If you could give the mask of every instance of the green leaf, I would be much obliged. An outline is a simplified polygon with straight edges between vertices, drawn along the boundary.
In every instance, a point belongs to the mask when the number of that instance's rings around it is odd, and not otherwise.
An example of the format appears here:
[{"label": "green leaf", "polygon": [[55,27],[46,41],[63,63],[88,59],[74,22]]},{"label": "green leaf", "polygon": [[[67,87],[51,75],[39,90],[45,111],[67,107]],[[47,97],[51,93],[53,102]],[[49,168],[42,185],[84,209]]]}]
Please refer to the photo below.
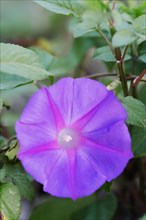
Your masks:
[{"label": "green leaf", "polygon": [[17,139],[13,139],[9,144],[10,147],[8,151],[7,151],[5,155],[7,156],[9,160],[11,160],[15,159],[18,152],[19,147]]},{"label": "green leaf", "polygon": [[118,78],[113,81],[108,85],[105,87],[109,90],[115,90],[117,87],[118,89],[118,87],[121,83],[119,78]]},{"label": "green leaf", "polygon": [[140,60],[144,63],[146,63],[146,53],[141,55],[137,58]]},{"label": "green leaf", "polygon": [[106,181],[102,187],[106,192],[110,192],[111,191],[111,187],[113,182],[111,181],[112,182],[108,182]]},{"label": "green leaf", "polygon": [[127,45],[132,43],[136,40],[136,36],[133,31],[133,30],[124,29],[115,33],[112,39],[112,45],[115,47],[119,47]]},{"label": "green leaf", "polygon": [[0,194],[1,202],[0,209],[2,217],[2,219],[11,220],[18,220],[21,212],[21,197],[19,191],[16,186],[11,183],[6,183],[8,184],[4,184],[0,185]]},{"label": "green leaf", "polygon": [[80,211],[75,213],[71,219],[72,220],[76,219],[77,220],[91,220],[95,219],[104,220],[110,220],[113,216],[116,210],[117,204],[116,197],[112,195],[109,195],[101,199],[99,199],[91,205],[85,209],[80,210]]},{"label": "green leaf", "polygon": [[54,81],[54,76],[51,76],[50,74],[49,78],[50,84],[53,85]]},{"label": "green leaf", "polygon": [[30,82],[30,80],[26,78],[19,76],[15,74],[4,73],[2,72],[0,73],[1,75],[1,85],[0,89],[7,89],[14,88],[20,85],[26,84]]},{"label": "green leaf", "polygon": [[28,175],[20,165],[21,164],[10,165],[6,164],[8,165],[5,165],[6,172],[6,176],[9,177],[11,177],[13,182],[18,188],[20,192],[23,197],[29,200],[33,199],[34,195],[34,189],[31,182],[29,181],[28,176]]},{"label": "green leaf", "polygon": [[126,2],[124,2],[118,1],[118,3],[120,7],[119,6],[120,10],[120,11],[125,12],[132,16],[133,17],[137,17],[143,14],[145,14],[146,3],[145,1],[141,1],[137,0],[139,1],[134,1],[128,0],[128,5],[124,3]]},{"label": "green leaf", "polygon": [[33,211],[30,217],[30,220],[49,220],[59,220],[70,219],[70,216],[76,211],[87,206],[96,200],[96,198],[93,194],[92,196],[81,199],[76,200],[78,201],[73,201],[69,199],[51,198],[47,201],[44,203],[36,207]]},{"label": "green leaf", "polygon": [[4,180],[6,175],[6,171],[4,167],[0,169],[0,182],[3,183],[4,181],[2,180]]},{"label": "green leaf", "polygon": [[119,13],[117,10],[113,10],[112,13],[112,14],[114,21],[116,30],[119,31],[124,29],[128,29],[130,25],[128,24],[124,18],[123,14]]},{"label": "green leaf", "polygon": [[[93,56],[94,59],[96,59],[108,62],[115,62],[116,60],[113,54],[108,46],[103,46],[105,47],[101,47],[95,50],[95,52]],[[124,60],[126,60],[124,61],[131,59],[131,56],[128,54],[127,53]]]},{"label": "green leaf", "polygon": [[146,156],[146,128],[142,128],[135,126],[131,129],[131,134],[132,144],[133,152],[135,156],[135,157],[139,157]]},{"label": "green leaf", "polygon": [[3,101],[1,97],[0,100],[0,114],[3,108]]},{"label": "green leaf", "polygon": [[108,46],[103,46],[105,47],[101,47],[97,49],[96,48],[93,58],[96,59],[97,59],[108,62],[115,62],[116,59],[115,58],[113,54],[109,48]]},{"label": "green leaf", "polygon": [[75,38],[78,37],[80,37],[85,34],[89,33],[93,31],[97,31],[97,29],[106,30],[104,31],[109,32],[109,28],[106,23],[107,23],[107,13],[106,15],[105,13],[103,18],[103,13],[101,13],[97,11],[93,11],[87,10],[87,11],[83,13],[81,20],[82,20],[80,23],[76,24],[76,25],[73,31],[73,34]]},{"label": "green leaf", "polygon": [[138,220],[146,220],[146,212],[142,217],[138,218]]},{"label": "green leaf", "polygon": [[40,1],[38,0],[33,1],[35,2],[48,10],[59,14],[70,15],[78,16],[82,13],[83,9],[82,5],[78,2],[67,0],[61,0],[63,1],[57,0],[42,0]]},{"label": "green leaf", "polygon": [[[134,30],[139,34],[143,34],[142,35],[146,36],[146,20],[146,15],[141,15],[143,16],[140,16],[133,21],[133,26]],[[145,41],[146,39],[146,38],[145,36]]]},{"label": "green leaf", "polygon": [[130,96],[126,97],[121,100],[124,106],[125,107],[128,114],[128,116],[127,123],[133,125],[135,125],[141,127],[146,127],[146,108],[144,104],[140,101]]},{"label": "green leaf", "polygon": [[90,9],[95,10],[99,9],[100,11],[109,10],[109,5],[103,2],[103,0],[96,0],[92,1],[90,0],[86,0],[82,2],[84,3],[83,4],[87,5],[87,8],[92,8]]},{"label": "green leaf", "polygon": [[31,50],[22,47],[17,45],[0,43],[1,51],[1,63],[0,67],[2,76],[2,82],[1,89],[5,89],[15,87],[16,85],[25,83],[34,80],[41,80],[47,78],[49,74],[44,68],[40,61],[39,57],[36,53]]},{"label": "green leaf", "polygon": [[39,57],[42,63],[46,70],[49,70],[50,65],[52,64],[55,59],[55,57],[44,50],[38,47],[32,47],[29,49],[31,49],[38,54]]},{"label": "green leaf", "polygon": [[77,24],[73,31],[73,35],[75,38],[80,37],[95,30],[95,27],[93,27],[90,25],[89,25],[85,22],[81,22]]},{"label": "green leaf", "polygon": [[6,146],[7,148],[6,144],[7,146],[7,139],[4,137],[0,135],[0,149],[6,148],[4,147]]}]

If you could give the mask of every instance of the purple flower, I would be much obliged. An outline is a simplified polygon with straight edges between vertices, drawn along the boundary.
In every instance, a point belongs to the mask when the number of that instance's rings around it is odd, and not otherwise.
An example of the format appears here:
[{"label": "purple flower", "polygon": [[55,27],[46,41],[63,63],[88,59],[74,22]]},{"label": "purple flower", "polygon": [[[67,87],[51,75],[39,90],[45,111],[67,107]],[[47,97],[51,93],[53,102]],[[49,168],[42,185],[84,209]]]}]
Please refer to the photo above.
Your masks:
[{"label": "purple flower", "polygon": [[89,195],[98,189],[106,181],[110,181],[120,175],[129,160],[133,155],[131,149],[131,142],[128,130],[124,122],[127,118],[127,114],[124,108],[120,103],[112,92],[107,90],[105,86],[96,81],[84,78],[79,79],[65,78],[48,88],[43,87],[34,94],[28,103],[16,125],[17,136],[20,143],[20,148],[18,156],[27,172],[35,179],[44,185],[44,190],[55,196],[64,197],[70,197],[73,199]]}]

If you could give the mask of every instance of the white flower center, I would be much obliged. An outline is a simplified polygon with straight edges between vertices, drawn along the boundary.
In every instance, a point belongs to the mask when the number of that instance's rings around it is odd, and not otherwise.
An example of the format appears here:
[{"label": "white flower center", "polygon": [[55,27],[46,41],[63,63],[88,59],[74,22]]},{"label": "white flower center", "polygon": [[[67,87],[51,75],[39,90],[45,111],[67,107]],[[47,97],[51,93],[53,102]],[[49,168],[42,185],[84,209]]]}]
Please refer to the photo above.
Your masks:
[{"label": "white flower center", "polygon": [[59,132],[58,137],[58,142],[60,146],[66,148],[73,147],[77,147],[78,141],[79,141],[79,137],[75,131],[69,128],[64,128],[66,129],[63,129]]},{"label": "white flower center", "polygon": [[64,134],[66,135],[63,136],[64,141],[66,142],[70,142],[73,138],[69,135]]}]

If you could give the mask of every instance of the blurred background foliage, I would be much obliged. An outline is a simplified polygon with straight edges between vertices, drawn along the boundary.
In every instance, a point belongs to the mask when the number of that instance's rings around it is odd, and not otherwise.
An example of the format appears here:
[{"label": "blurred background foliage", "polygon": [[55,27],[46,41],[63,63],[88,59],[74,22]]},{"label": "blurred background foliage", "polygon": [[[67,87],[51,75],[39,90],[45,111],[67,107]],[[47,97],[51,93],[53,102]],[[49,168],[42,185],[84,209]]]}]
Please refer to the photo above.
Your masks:
[{"label": "blurred background foliage", "polygon": [[[146,181],[145,176],[146,160],[144,156],[146,155],[146,136],[145,127],[139,126],[140,122],[134,122],[134,126],[130,125],[129,128],[132,137],[134,153],[136,158],[130,161],[124,172],[121,176],[111,183],[107,183],[92,196],[80,199],[75,202],[68,199],[58,199],[44,193],[41,185],[33,181],[31,177],[25,172],[15,157],[18,149],[14,126],[29,98],[40,85],[50,85],[60,78],[65,76],[80,77],[89,77],[108,85],[116,79],[118,70],[115,63],[115,59],[95,25],[98,23],[98,27],[102,30],[106,37],[123,51],[125,46],[130,43],[125,58],[125,70],[127,77],[128,87],[131,95],[146,105],[146,95],[145,77],[140,81],[136,87],[132,87],[133,80],[132,76],[139,76],[145,68],[146,58],[146,42],[144,36],[145,22],[141,23],[142,20],[135,22],[135,33],[141,33],[134,36],[134,40],[130,32],[126,33],[126,38],[122,31],[129,28],[134,20],[146,13],[145,1],[141,0],[113,1],[108,0],[86,1],[87,0],[53,1],[41,1],[40,5],[33,1],[13,0],[12,1],[2,0],[0,9],[1,11],[1,19],[0,23],[1,33],[1,42],[15,44],[28,48],[37,54],[44,69],[50,73],[47,79],[34,82],[34,80],[27,80],[22,77],[8,75],[1,71],[1,86],[5,86],[1,93],[1,121],[0,125],[1,137],[0,142],[2,147],[0,159],[1,177],[1,183],[8,183],[1,190],[1,197],[2,201],[11,204],[11,212],[9,212],[9,207],[5,207],[4,213],[0,213],[3,220],[6,215],[8,220],[17,219],[24,220],[28,219],[33,220],[85,220],[134,220],[146,218],[146,196],[144,192]],[[113,17],[117,23],[116,30],[118,34],[111,38],[112,27],[106,22],[111,14],[108,8],[113,8]],[[114,88],[114,92],[121,101],[123,97],[122,86],[119,81]],[[138,109],[140,113],[139,117],[145,114],[145,110],[141,113],[140,109],[144,109],[142,104],[137,103]],[[18,196],[13,197],[13,194],[7,194],[9,188]],[[22,211],[19,203],[22,198]],[[73,4],[73,3],[80,3],[80,7]],[[19,210],[13,204],[18,204]],[[131,110],[134,107],[128,106]]]}]

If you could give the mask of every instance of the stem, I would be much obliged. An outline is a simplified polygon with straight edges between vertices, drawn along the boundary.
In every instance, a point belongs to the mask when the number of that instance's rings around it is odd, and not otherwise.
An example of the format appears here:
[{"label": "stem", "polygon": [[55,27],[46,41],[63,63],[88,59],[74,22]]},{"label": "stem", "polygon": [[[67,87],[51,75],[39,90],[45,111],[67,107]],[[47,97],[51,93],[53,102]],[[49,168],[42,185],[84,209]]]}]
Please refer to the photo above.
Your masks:
[{"label": "stem", "polygon": [[[104,77],[113,76],[117,76],[117,74],[113,73],[94,73],[96,74],[87,75],[82,77],[89,78]],[[130,76],[126,77],[126,80],[130,80],[131,81],[137,78],[137,76],[135,75]],[[146,82],[146,79],[141,79],[138,81],[142,82]]]},{"label": "stem", "polygon": [[97,30],[100,35],[101,35],[108,45],[111,51],[115,57],[117,64],[118,68],[121,81],[124,95],[125,97],[128,96],[128,89],[127,82],[125,74],[125,72],[123,64],[124,58],[128,49],[128,47],[127,45],[124,51],[123,55],[122,57],[121,50],[120,48],[115,48],[115,50],[112,46],[112,45],[106,37],[103,32],[98,29]]},{"label": "stem", "polygon": [[[138,77],[137,75],[133,81],[132,86],[135,87],[136,87],[139,82],[143,80],[143,78],[142,80],[143,77],[146,73],[146,69],[144,69],[140,74]],[[144,81],[146,82],[145,78]]]},{"label": "stem", "polygon": [[[129,77],[126,77],[127,80],[133,80],[137,78],[137,76],[133,75]],[[139,82],[146,82],[146,79],[140,79]],[[135,87],[135,86],[134,85],[134,87]]]},{"label": "stem", "polygon": [[116,0],[113,0],[112,3],[112,10],[114,10],[116,2],[114,1]]},{"label": "stem", "polygon": [[97,29],[98,32],[103,38],[106,42],[110,48],[110,49],[114,56],[115,56],[115,52],[113,47],[112,46],[112,45],[106,37],[103,32],[99,29]]},{"label": "stem", "polygon": [[40,83],[36,80],[32,82],[34,83],[34,85],[39,89],[42,87]]},{"label": "stem", "polygon": [[115,55],[117,62],[117,64],[118,68],[121,81],[124,95],[125,97],[128,96],[128,89],[127,82],[125,74],[124,66],[123,65],[123,61],[121,53],[121,49],[119,48],[115,48]]},{"label": "stem", "polygon": [[122,57],[123,62],[126,55],[127,51],[129,47],[129,46],[128,44],[125,48],[122,56]]},{"label": "stem", "polygon": [[118,74],[110,73],[95,73],[97,74],[87,75],[83,77],[91,78],[102,77],[115,76]]}]

